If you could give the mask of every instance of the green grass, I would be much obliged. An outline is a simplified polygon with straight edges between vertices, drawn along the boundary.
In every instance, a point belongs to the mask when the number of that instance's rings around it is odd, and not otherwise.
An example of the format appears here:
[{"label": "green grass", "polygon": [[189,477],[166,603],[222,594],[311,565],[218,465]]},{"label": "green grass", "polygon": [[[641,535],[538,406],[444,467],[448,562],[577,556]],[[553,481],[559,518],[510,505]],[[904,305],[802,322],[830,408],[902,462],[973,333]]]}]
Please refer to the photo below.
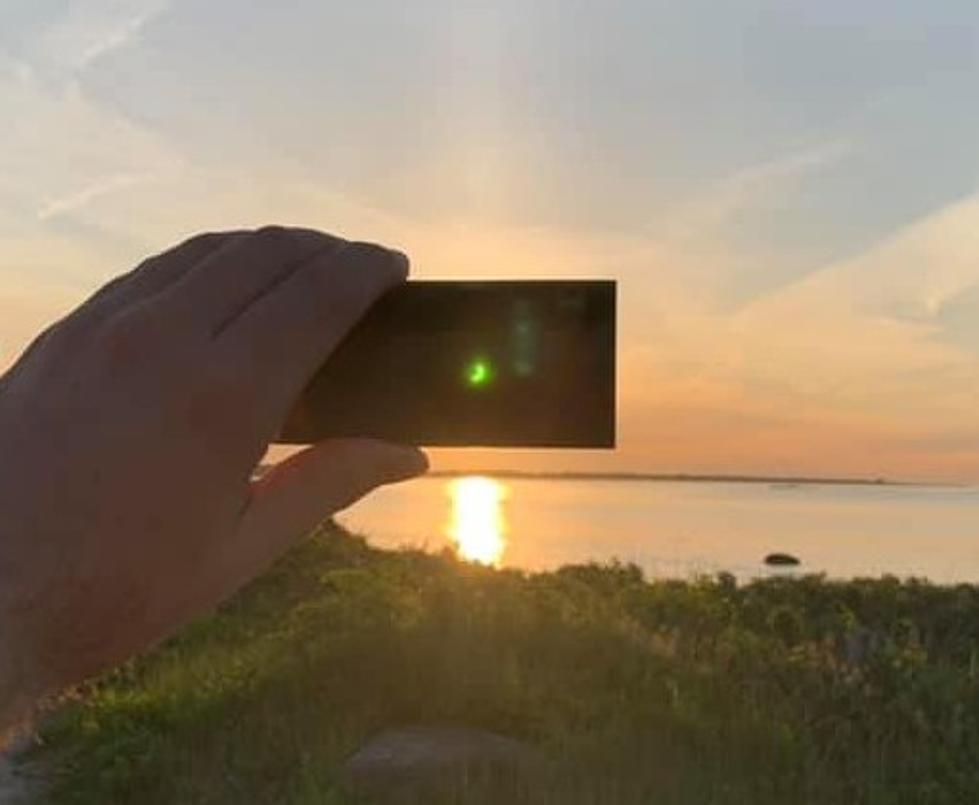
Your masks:
[{"label": "green grass", "polygon": [[737,584],[728,576],[685,582],[646,582],[632,566],[579,566],[537,576],[470,566],[447,556],[377,551],[336,527],[326,527],[227,605],[147,655],[108,675],[64,707],[45,727],[39,755],[51,766],[53,803],[289,803],[350,803],[338,783],[342,760],[376,730],[406,724],[461,725],[495,730],[533,742],[556,761],[550,772],[534,782],[515,783],[504,799],[476,781],[446,797],[456,802],[611,803],[955,803],[979,801],[979,587],[939,587],[890,579],[836,583],[813,577]]}]

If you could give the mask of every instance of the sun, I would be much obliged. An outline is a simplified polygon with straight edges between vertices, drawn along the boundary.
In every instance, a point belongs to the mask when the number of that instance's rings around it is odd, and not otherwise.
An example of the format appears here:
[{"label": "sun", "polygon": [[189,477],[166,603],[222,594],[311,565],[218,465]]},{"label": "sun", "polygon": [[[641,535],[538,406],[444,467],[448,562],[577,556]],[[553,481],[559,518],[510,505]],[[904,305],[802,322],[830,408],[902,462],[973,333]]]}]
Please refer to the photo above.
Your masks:
[{"label": "sun", "polygon": [[503,505],[506,495],[505,485],[489,478],[477,476],[467,476],[453,481],[447,486],[452,505],[448,535],[455,545],[460,556],[468,560],[489,565],[497,565],[502,558],[506,545],[506,526]]},{"label": "sun", "polygon": [[481,388],[491,384],[494,376],[493,366],[487,359],[481,358],[477,358],[467,365],[465,373],[467,384],[472,388]]}]

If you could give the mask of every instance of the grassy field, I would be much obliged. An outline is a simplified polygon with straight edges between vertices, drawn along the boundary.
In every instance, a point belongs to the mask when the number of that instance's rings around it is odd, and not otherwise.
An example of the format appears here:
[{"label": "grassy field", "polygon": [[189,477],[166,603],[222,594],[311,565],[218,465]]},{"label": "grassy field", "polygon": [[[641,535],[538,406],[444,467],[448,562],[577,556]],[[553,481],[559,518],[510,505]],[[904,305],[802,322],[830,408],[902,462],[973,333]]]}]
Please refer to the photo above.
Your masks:
[{"label": "grassy field", "polygon": [[537,576],[460,564],[453,557],[371,550],[362,540],[329,525],[233,601],[156,650],[93,685],[46,725],[39,754],[51,767],[53,803],[286,803],[296,805],[353,802],[338,783],[342,761],[376,730],[404,724],[466,725],[502,732],[539,746],[555,763],[533,781],[512,781],[508,790],[475,779],[444,796],[448,801],[562,803],[950,803],[979,802],[979,588],[884,580],[832,583],[818,578],[774,579],[740,586],[727,576],[690,582],[648,582],[631,566],[579,566]]}]

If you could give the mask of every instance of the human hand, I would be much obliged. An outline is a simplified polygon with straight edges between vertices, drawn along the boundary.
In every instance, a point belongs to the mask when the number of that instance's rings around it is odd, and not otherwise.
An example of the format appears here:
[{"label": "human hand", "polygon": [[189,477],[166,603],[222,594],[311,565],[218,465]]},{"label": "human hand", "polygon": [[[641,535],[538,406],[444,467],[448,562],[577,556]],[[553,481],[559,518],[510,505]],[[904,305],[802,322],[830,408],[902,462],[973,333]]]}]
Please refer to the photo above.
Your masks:
[{"label": "human hand", "polygon": [[42,335],[0,381],[0,689],[0,728],[13,722],[40,697],[122,661],[229,596],[328,515],[347,506],[375,487],[423,473],[428,464],[421,450],[369,440],[329,440],[293,456],[258,481],[250,480],[253,470],[312,374],[376,297],[405,279],[409,263],[403,255],[372,245],[348,242],[312,231],[270,227],[262,230],[197,236],[114,281]]}]

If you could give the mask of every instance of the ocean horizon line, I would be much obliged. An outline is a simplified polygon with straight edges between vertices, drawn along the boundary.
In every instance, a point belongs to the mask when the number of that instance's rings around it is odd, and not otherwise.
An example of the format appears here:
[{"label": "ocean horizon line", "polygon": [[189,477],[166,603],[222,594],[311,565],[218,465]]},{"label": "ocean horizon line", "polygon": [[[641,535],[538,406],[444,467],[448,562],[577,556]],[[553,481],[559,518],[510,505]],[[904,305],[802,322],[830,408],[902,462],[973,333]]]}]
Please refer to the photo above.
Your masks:
[{"label": "ocean horizon line", "polygon": [[866,486],[965,486],[961,484],[917,481],[875,477],[767,475],[711,473],[566,471],[542,471],[477,468],[455,470],[431,470],[426,477],[439,478],[452,478],[478,475],[506,479],[575,480],[607,480],[638,481],[740,483],[792,485],[843,485]]},{"label": "ocean horizon line", "polygon": [[[633,481],[666,482],[765,484],[781,486],[844,486],[970,488],[976,484],[964,482],[878,477],[843,476],[773,475],[762,474],[617,471],[574,471],[520,470],[511,468],[497,469],[482,467],[460,469],[442,469],[430,470],[422,478],[458,478],[470,476],[479,476],[503,479],[526,480],[607,481]],[[260,477],[274,467],[275,463],[262,463],[256,469],[252,477]]]}]

